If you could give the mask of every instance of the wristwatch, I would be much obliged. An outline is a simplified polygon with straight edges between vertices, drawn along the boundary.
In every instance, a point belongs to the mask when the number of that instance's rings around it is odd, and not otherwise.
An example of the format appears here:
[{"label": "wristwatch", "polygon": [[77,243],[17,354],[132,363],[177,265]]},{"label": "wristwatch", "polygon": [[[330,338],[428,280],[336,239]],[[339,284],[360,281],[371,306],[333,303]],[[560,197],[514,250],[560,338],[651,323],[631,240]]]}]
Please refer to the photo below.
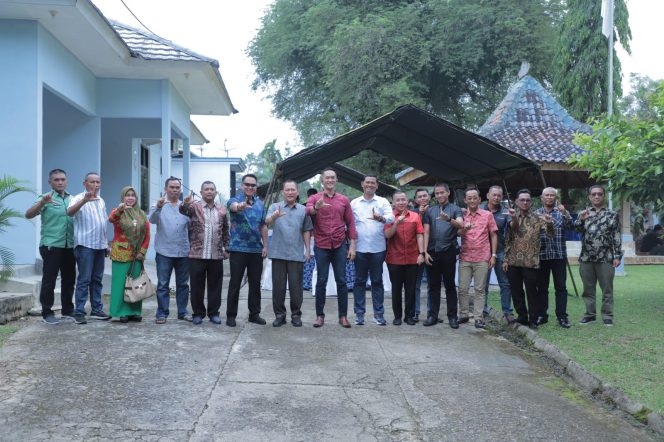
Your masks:
[{"label": "wristwatch", "polygon": [[495,258],[497,258],[497,254],[493,253],[491,256]]}]

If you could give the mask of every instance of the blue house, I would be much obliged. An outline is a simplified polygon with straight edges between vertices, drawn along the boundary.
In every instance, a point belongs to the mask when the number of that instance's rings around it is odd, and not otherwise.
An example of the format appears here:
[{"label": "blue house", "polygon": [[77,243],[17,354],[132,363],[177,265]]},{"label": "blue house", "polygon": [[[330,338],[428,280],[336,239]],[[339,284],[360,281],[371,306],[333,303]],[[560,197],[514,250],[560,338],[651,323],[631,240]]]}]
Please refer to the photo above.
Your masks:
[{"label": "blue house", "polygon": [[[0,71],[0,131],[6,135],[0,140],[0,176],[6,174],[23,180],[37,192],[47,191],[47,172],[55,167],[65,169],[69,177],[69,191],[73,194],[82,191],[83,176],[90,171],[99,171],[102,179],[102,195],[109,206],[116,205],[121,187],[131,184],[138,190],[141,205],[146,208],[158,198],[165,178],[171,175],[171,153],[175,150],[182,154],[182,172],[185,185],[189,183],[190,145],[203,143],[204,138],[190,120],[191,115],[227,115],[236,112],[220,75],[218,62],[176,45],[155,35],[108,20],[90,0],[58,0],[2,1],[0,5],[0,57],[3,67]],[[16,264],[32,264],[36,261],[40,222],[21,221],[1,241],[16,253]],[[22,211],[34,202],[34,195],[22,194],[11,198],[7,204]]]}]

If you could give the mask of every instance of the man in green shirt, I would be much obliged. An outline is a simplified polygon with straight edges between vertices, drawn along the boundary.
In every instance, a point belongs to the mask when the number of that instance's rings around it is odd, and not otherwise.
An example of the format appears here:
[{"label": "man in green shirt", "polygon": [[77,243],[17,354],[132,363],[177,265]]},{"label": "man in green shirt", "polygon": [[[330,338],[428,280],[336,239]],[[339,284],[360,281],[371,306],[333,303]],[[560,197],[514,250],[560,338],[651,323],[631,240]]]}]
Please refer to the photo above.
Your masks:
[{"label": "man in green shirt", "polygon": [[58,272],[61,276],[61,316],[74,320],[74,311],[73,298],[75,279],[75,260],[73,252],[74,239],[73,234],[73,218],[66,215],[71,196],[66,190],[67,184],[67,177],[65,171],[61,169],[54,169],[49,174],[49,184],[53,190],[38,197],[35,203],[26,211],[25,216],[28,220],[41,214],[41,231],[39,249],[43,262],[43,272],[40,295],[40,302],[42,306],[42,321],[53,326],[59,323],[52,310],[54,302],[54,291]]}]

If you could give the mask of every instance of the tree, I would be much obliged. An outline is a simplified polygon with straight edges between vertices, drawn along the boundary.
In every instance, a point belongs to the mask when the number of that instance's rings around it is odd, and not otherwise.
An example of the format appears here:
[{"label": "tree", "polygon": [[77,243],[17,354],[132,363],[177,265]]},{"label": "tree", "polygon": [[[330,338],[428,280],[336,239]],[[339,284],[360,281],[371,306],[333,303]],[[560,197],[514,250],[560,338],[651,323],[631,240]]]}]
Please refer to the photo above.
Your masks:
[{"label": "tree", "polygon": [[[601,6],[602,0],[567,0],[567,9],[558,38],[553,65],[553,89],[560,103],[564,107],[578,120],[584,121],[607,112],[608,107],[607,94],[608,74],[608,40],[601,32],[602,27]],[[615,0],[614,22],[617,35],[614,39],[619,42],[630,54],[631,31],[628,22],[628,12],[624,0]],[[613,84],[614,100],[621,96],[621,67],[620,62],[614,51]]]},{"label": "tree", "polygon": [[[5,206],[4,200],[11,195],[23,191],[30,191],[25,187],[21,186],[21,182],[15,178],[10,176],[3,176],[0,180],[0,233],[5,233],[8,227],[12,226],[11,218],[23,218],[23,214],[11,208]],[[13,275],[15,254],[8,248],[0,245],[0,281],[6,280]]]},{"label": "tree", "polygon": [[276,139],[273,140],[265,144],[264,148],[258,154],[250,153],[245,159],[245,165],[246,163],[248,173],[252,173],[257,176],[257,180],[259,184],[262,184],[270,181],[271,179],[277,163],[281,162],[283,158],[282,154],[276,146]]},{"label": "tree", "polygon": [[327,140],[391,111],[399,105],[410,103],[420,106],[465,127],[474,128],[480,125],[502,97],[523,60],[528,60],[539,78],[549,82],[557,24],[560,20],[562,0],[396,0],[389,2],[374,0],[357,1],[343,0],[276,0],[263,17],[261,28],[247,50],[257,70],[253,88],[263,88],[271,93],[274,115],[292,122],[306,145]]},{"label": "tree", "polygon": [[584,155],[571,157],[571,163],[577,167],[589,171],[591,177],[598,181],[607,182],[609,190],[617,195],[642,206],[653,202],[656,213],[664,213],[664,128],[661,123],[664,116],[664,81],[660,81],[655,92],[648,100],[649,108],[644,114],[646,118],[630,116],[615,116],[609,119],[595,119],[592,134],[577,135],[576,141],[585,151]]},{"label": "tree", "polygon": [[621,115],[646,119],[652,119],[656,117],[655,110],[650,104],[651,97],[657,92],[657,87],[660,82],[652,79],[649,76],[632,73],[630,76],[631,90],[630,94],[622,98],[618,103],[618,108]]}]

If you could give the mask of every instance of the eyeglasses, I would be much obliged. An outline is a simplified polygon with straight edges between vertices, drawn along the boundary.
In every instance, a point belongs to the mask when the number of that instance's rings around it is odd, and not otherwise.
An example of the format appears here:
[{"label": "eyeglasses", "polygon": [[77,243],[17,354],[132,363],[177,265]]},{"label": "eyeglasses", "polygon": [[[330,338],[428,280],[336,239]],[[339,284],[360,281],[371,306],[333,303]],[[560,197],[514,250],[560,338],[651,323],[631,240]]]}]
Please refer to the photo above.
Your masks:
[{"label": "eyeglasses", "polygon": [[605,194],[603,193],[591,193],[590,195],[594,197],[598,196],[602,196]]},{"label": "eyeglasses", "polygon": [[242,184],[246,187],[252,188],[257,187],[257,184],[243,183]]}]

